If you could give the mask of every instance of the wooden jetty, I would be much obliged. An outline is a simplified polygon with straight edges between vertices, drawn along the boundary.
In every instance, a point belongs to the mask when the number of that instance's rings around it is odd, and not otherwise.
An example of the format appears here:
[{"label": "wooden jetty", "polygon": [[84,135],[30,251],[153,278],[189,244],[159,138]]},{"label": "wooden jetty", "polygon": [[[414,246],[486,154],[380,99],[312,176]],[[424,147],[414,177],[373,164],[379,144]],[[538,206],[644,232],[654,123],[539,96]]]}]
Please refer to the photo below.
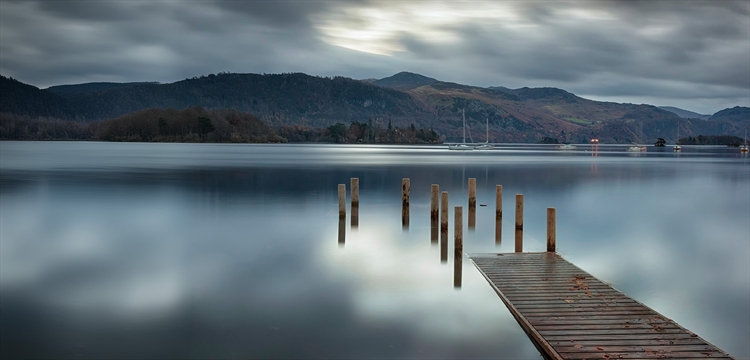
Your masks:
[{"label": "wooden jetty", "polygon": [[675,359],[708,358],[733,359],[730,355],[667,318],[597,279],[553,252],[537,253],[520,253],[470,254],[469,257],[488,281],[545,358],[550,359]]}]

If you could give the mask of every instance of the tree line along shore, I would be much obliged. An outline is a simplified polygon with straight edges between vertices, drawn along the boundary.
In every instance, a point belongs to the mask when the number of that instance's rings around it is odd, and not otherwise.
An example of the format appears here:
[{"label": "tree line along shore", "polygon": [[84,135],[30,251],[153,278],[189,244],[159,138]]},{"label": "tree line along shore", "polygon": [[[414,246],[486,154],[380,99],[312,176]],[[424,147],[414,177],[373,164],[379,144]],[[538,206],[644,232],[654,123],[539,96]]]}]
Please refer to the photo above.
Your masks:
[{"label": "tree line along shore", "polygon": [[[352,121],[349,125],[338,123],[325,127],[314,127],[303,125],[285,125],[274,127],[270,126],[254,115],[233,110],[207,110],[200,107],[195,107],[182,110],[168,109],[148,109],[132,113],[113,119],[88,123],[44,117],[33,118],[25,115],[0,113],[0,140],[75,141],[150,142],[197,142],[220,143],[281,143],[290,142],[299,143],[310,142],[392,144],[441,144],[444,138],[431,129],[417,128],[413,125],[403,128],[388,125],[383,127],[371,120],[363,122]],[[736,136],[726,135],[699,135],[680,138],[677,145],[716,145],[739,146],[744,140]],[[535,142],[542,144],[559,144],[559,139],[546,136]]]},{"label": "tree line along shore", "polygon": [[325,127],[313,127],[302,125],[287,125],[272,127],[253,115],[232,110],[207,110],[200,107],[195,107],[182,110],[166,109],[147,109],[129,114],[113,119],[90,123],[86,123],[42,117],[33,118],[25,115],[7,114],[0,114],[0,140],[62,140],[132,142],[199,142],[222,143],[274,143],[297,142],[369,143],[386,144],[434,144],[441,143],[441,137],[431,129],[417,128],[413,125],[403,128],[396,127],[389,124],[385,127],[374,124],[371,120],[364,122],[352,122],[348,125],[338,123]]}]

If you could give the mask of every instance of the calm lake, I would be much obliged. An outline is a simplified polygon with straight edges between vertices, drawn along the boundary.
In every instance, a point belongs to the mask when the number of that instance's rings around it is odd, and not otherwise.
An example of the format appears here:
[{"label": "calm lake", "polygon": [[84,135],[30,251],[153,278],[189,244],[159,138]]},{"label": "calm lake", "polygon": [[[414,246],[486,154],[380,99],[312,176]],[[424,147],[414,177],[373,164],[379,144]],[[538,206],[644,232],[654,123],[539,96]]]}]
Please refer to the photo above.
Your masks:
[{"label": "calm lake", "polygon": [[[546,207],[557,207],[557,248],[564,258],[739,358],[750,358],[750,159],[735,148],[684,146],[681,154],[649,147],[647,153],[629,154],[623,146],[600,146],[597,152],[586,145],[569,152],[542,145],[504,145],[489,151],[450,151],[443,146],[177,144],[69,142],[0,142],[0,358],[473,358],[538,359],[542,358],[493,290],[465,256],[459,265],[453,258],[452,210],[447,261],[441,261],[441,246],[431,240],[429,205],[431,183],[450,193],[450,206],[467,206],[467,178],[477,178],[478,198],[476,229],[464,227],[464,253],[513,251],[514,194],[524,193],[524,251],[545,251]],[[359,227],[351,227],[349,215],[339,227],[336,186],[353,177],[360,178]],[[503,185],[505,213],[501,245],[495,244],[495,184]],[[409,228],[401,228],[401,178],[411,178],[411,212]]]}]

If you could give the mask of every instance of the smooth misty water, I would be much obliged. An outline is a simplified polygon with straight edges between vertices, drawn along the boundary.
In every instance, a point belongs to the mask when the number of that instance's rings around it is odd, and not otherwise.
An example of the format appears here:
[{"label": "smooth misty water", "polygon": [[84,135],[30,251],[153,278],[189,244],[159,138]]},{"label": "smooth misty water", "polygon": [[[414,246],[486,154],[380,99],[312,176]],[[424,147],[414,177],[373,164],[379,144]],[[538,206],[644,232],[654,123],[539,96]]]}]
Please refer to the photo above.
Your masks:
[{"label": "smooth misty water", "polygon": [[[464,252],[512,252],[514,193],[525,194],[525,251],[544,251],[546,206],[558,208],[558,250],[565,258],[741,359],[750,357],[750,160],[735,149],[720,147],[686,147],[681,154],[649,148],[648,154],[628,154],[623,147],[603,146],[596,155],[583,146],[574,152],[562,152],[546,146],[510,145],[494,151],[454,152],[438,147],[299,145],[236,145],[50,142],[0,142],[0,357],[73,358],[483,358],[540,359],[539,354],[483,278],[466,258],[460,265],[461,288],[454,288],[453,245],[443,264],[440,246],[430,241],[429,192],[431,182],[450,192],[450,206],[466,205],[466,178],[477,178],[479,204],[475,231],[464,226]],[[344,244],[340,244],[336,186],[360,177],[360,227],[344,223]],[[502,245],[494,244],[494,184],[503,184],[505,216]],[[412,199],[410,228],[401,229],[400,199],[401,177],[411,177]]]}]

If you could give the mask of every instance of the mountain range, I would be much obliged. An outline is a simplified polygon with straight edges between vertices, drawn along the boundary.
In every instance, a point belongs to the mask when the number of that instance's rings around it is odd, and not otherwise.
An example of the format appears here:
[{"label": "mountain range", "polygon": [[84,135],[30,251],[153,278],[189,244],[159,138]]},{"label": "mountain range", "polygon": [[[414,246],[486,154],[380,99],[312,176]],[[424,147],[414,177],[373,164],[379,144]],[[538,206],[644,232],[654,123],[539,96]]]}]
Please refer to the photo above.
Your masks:
[{"label": "mountain range", "polygon": [[271,126],[298,125],[313,127],[327,127],[337,123],[370,122],[377,126],[411,126],[434,129],[446,141],[462,141],[462,115],[466,117],[467,141],[485,141],[485,123],[489,126],[489,142],[536,142],[545,137],[557,138],[562,142],[585,142],[594,137],[608,143],[652,142],[660,136],[670,142],[675,142],[678,128],[681,136],[724,134],[740,136],[750,124],[750,108],[738,107],[722,110],[709,117],[676,108],[592,101],[558,88],[527,88],[511,89],[500,86],[486,88],[446,82],[409,72],[402,72],[386,78],[361,80],[342,77],[320,77],[297,73],[273,74],[245,74],[223,73],[197,77],[166,84],[152,83],[94,83],[54,86],[43,90],[0,75],[0,113],[88,122],[100,121],[151,108],[185,109],[198,106],[208,109],[230,109],[255,115]]}]

